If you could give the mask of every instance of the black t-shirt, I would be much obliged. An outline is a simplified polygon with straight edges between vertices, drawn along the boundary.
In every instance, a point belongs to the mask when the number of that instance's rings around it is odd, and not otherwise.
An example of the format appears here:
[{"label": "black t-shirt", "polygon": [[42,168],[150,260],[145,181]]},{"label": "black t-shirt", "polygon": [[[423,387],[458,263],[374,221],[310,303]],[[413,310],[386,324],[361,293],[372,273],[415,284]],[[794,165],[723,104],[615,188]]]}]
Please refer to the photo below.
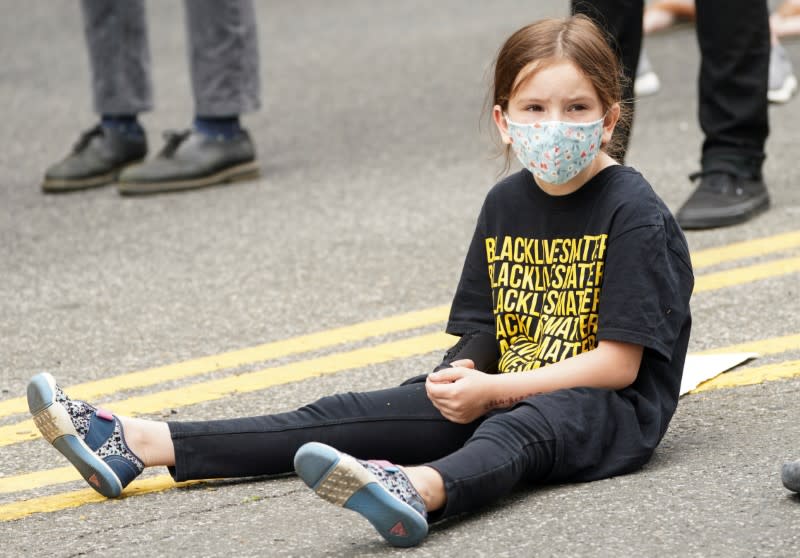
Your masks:
[{"label": "black t-shirt", "polygon": [[[618,451],[632,451],[630,444],[641,449],[645,461],[663,435],[676,407],[691,323],[689,300],[694,283],[687,243],[672,215],[641,174],[629,167],[617,165],[602,170],[579,190],[564,196],[550,196],[538,187],[529,171],[523,170],[504,179],[491,190],[484,202],[452,306],[446,332],[457,335],[478,331],[495,333],[501,356],[497,366],[500,372],[532,370],[594,348],[600,340],[615,340],[644,346],[641,366],[636,381],[609,399],[591,394],[576,405],[590,407],[583,413],[594,420],[611,420],[617,435],[632,436],[637,440],[624,440]],[[560,424],[576,420],[575,409],[565,408],[565,398],[534,396],[529,401],[542,411],[557,431]],[[594,410],[595,404],[612,407]],[[633,420],[636,424],[616,424]]]}]

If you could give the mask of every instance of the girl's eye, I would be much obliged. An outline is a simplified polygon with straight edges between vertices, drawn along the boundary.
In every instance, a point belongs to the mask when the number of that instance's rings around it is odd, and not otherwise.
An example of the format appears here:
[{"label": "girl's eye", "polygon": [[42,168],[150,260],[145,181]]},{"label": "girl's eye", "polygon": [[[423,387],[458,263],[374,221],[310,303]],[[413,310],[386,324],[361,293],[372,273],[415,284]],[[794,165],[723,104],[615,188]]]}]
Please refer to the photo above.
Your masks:
[{"label": "girl's eye", "polygon": [[541,105],[533,104],[532,105],[528,105],[525,109],[526,111],[531,112],[541,112],[543,109]]},{"label": "girl's eye", "polygon": [[587,106],[583,104],[576,104],[569,107],[568,106],[568,111],[573,112],[575,112],[587,110]]}]

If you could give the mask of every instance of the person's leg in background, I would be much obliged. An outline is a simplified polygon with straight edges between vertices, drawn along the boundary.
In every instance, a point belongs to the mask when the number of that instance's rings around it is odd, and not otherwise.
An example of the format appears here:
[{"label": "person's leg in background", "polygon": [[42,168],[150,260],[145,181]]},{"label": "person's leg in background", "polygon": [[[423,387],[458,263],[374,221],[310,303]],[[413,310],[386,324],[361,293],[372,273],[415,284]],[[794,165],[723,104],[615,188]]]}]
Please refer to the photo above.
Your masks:
[{"label": "person's leg in background", "polygon": [[66,158],[47,169],[42,187],[45,192],[63,192],[101,186],[113,183],[123,168],[144,158],[147,151],[146,136],[137,119],[139,113],[152,108],[152,89],[145,9],[143,0],[132,0],[124,2],[108,2],[104,0],[83,0],[81,4],[86,43],[89,57],[94,110],[100,115],[100,123],[82,134],[72,151]]},{"label": "person's leg in background", "polygon": [[192,129],[179,133],[167,133],[167,144],[157,158],[127,170],[120,178],[119,191],[124,194],[140,194],[200,187],[257,177],[259,172],[254,145],[248,133],[240,125],[240,115],[260,108],[260,82],[258,42],[255,9],[252,0],[185,0],[185,9],[195,113]]},{"label": "person's leg in background", "polygon": [[[572,0],[572,14],[583,14],[591,18],[610,34],[612,41],[612,46],[619,54],[626,80],[624,86],[622,99],[629,103],[631,116],[630,127],[632,128],[635,105],[634,86],[634,79],[639,60],[642,41],[642,22],[644,6],[644,0]],[[622,134],[622,144],[626,153],[631,130],[621,127],[615,133]],[[625,152],[616,158],[624,164]]]},{"label": "person's leg in background", "polygon": [[701,53],[701,64],[699,82],[699,122],[705,137],[702,149],[701,171],[691,176],[699,181],[698,187],[677,214],[678,223],[686,229],[702,229],[736,224],[746,221],[769,207],[769,197],[761,172],[765,156],[764,147],[769,132],[767,95],[770,52],[770,36],[767,0],[697,0],[697,36]]},{"label": "person's leg in background", "polygon": [[208,135],[222,134],[226,137],[232,137],[241,131],[238,120],[241,114],[258,110],[261,106],[260,93],[259,52],[254,8],[252,0],[237,0],[221,6],[216,0],[191,0],[186,3],[187,26],[190,43],[190,64],[195,106],[195,126],[199,131]]},{"label": "person's leg in background", "polygon": [[[790,57],[780,42],[780,36],[800,33],[800,0],[785,0],[770,17],[771,39],[771,50],[769,68],[769,78],[768,99],[770,103],[784,104],[790,101],[797,92],[798,84]],[[674,26],[681,23],[695,23],[695,0],[655,0],[648,3],[645,9],[643,26],[645,36]],[[643,49],[636,75],[635,90],[638,97],[657,93],[660,88],[660,81]]]},{"label": "person's leg in background", "polygon": [[774,13],[770,17],[772,31],[779,37],[783,37],[800,35],[800,0],[783,0]]}]

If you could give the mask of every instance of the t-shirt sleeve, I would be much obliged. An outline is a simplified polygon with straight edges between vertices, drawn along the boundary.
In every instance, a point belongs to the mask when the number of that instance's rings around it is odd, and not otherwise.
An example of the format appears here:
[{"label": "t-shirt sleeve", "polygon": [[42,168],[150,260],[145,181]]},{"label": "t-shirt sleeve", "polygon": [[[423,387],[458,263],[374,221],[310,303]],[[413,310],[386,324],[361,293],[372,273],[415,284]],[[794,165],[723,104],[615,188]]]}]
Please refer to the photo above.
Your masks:
[{"label": "t-shirt sleeve", "polygon": [[495,330],[492,308],[492,296],[488,273],[488,266],[485,246],[486,232],[486,219],[487,203],[485,202],[478,219],[475,231],[472,238],[454,297],[446,330],[448,334],[459,335],[475,331],[488,332],[494,334]]},{"label": "t-shirt sleeve", "polygon": [[600,295],[598,340],[613,340],[638,344],[656,351],[669,361],[672,357],[674,345],[689,314],[689,301],[694,282],[688,251],[682,234],[672,220],[663,219],[661,223],[642,225],[621,233],[618,237],[610,239],[604,269],[604,280]]}]

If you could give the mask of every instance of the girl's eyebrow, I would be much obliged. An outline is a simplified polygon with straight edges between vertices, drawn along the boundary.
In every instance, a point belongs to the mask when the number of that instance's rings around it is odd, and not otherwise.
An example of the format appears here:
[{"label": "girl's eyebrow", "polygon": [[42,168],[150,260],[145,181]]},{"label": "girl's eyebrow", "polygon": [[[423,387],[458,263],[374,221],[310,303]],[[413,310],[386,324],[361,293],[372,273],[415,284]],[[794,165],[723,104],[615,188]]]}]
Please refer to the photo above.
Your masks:
[{"label": "girl's eyebrow", "polygon": [[[584,94],[580,94],[575,96],[562,98],[562,100],[568,103],[581,102],[590,102],[594,100],[592,96]],[[530,103],[535,103],[540,104],[548,102],[551,99],[543,99],[535,97],[520,97],[514,100],[515,103],[521,103],[525,104]]]},{"label": "girl's eyebrow", "polygon": [[532,97],[518,97],[513,101],[521,103],[540,103],[544,102],[544,101],[538,98]]},{"label": "girl's eyebrow", "polygon": [[590,95],[584,94],[580,94],[582,95],[578,95],[565,99],[569,102],[591,102],[595,100],[595,98]]}]

